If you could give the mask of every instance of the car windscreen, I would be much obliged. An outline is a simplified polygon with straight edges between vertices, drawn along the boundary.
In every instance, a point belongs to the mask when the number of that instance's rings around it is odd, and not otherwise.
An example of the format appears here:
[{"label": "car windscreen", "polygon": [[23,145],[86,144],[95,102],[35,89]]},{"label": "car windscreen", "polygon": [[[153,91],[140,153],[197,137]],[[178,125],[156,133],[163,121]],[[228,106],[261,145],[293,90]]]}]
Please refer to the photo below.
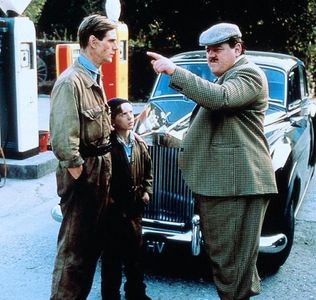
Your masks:
[{"label": "car windscreen", "polygon": [[[209,68],[207,64],[205,63],[188,63],[184,64],[177,64],[180,66],[185,69],[190,71],[195,74],[201,77],[210,81],[213,81],[216,77],[211,73]],[[178,94],[179,93],[175,90],[169,87],[169,76],[162,73],[159,77],[157,84],[152,95],[152,97],[158,97],[166,95]]]},{"label": "car windscreen", "polygon": [[136,119],[135,130],[140,135],[158,130],[169,128],[181,119],[189,114],[195,107],[195,103],[191,100],[187,100],[179,97],[175,98],[168,97],[166,100],[154,100],[148,103],[142,112],[138,115]]},{"label": "car windscreen", "polygon": [[[285,101],[285,75],[282,71],[277,69],[264,66],[260,66],[263,71],[264,71],[268,81],[269,89],[269,97],[272,101],[277,103],[283,105]],[[212,82],[216,77],[211,73],[207,63],[187,63],[185,64],[179,64],[182,68],[186,69],[199,76]],[[158,78],[158,80],[152,95],[152,98],[168,95],[180,94],[177,91],[169,87],[169,75],[161,74]]]}]

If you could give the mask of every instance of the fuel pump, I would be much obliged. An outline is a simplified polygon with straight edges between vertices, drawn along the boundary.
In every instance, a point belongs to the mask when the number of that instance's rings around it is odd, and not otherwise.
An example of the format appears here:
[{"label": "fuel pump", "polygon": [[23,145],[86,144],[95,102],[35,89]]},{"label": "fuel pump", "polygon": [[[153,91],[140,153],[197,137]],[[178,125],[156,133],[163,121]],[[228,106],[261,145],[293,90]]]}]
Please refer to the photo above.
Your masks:
[{"label": "fuel pump", "polygon": [[6,90],[4,87],[5,67],[5,63],[6,43],[5,39],[6,37],[7,29],[6,22],[2,20],[0,20],[0,147],[2,147],[2,134],[1,132],[6,128],[2,128],[7,122],[7,121],[3,119],[6,117],[5,111],[6,109],[4,100],[6,96]]},{"label": "fuel pump", "polygon": [[119,49],[113,58],[112,63],[110,64],[103,64],[101,68],[103,76],[103,85],[108,99],[113,97],[128,98],[128,29],[127,25],[119,21],[119,19],[121,12],[121,5],[119,0],[107,0],[105,3],[105,10],[108,18],[114,20],[117,24],[117,41]]},{"label": "fuel pump", "polygon": [[80,53],[80,49],[79,44],[75,43],[73,44],[60,44],[56,45],[55,57],[56,65],[56,76],[58,76],[66,69],[71,65],[74,63],[74,62],[78,57]]},{"label": "fuel pump", "polygon": [[108,99],[115,97],[123,98],[128,99],[128,28],[126,24],[119,22],[117,24],[117,41],[119,49],[116,53],[113,58],[112,63],[108,64],[102,64],[101,68],[103,76],[102,79],[104,88]]},{"label": "fuel pump", "polygon": [[[116,32],[117,34],[117,40],[119,51],[115,54],[111,63],[106,63],[101,66],[101,71],[103,75],[102,80],[105,92],[108,99],[115,97],[128,98],[128,28],[126,24],[118,20],[120,15],[120,4],[119,0],[107,0],[105,3],[105,9],[108,17],[116,22],[117,26]],[[65,69],[71,65],[78,56],[80,52],[79,44],[76,43],[72,44],[58,44],[56,47],[56,75],[59,76]]]},{"label": "fuel pump", "polygon": [[32,0],[4,0],[0,2],[0,7],[3,12],[0,18],[0,120],[1,144],[7,158],[21,159],[29,157],[38,153],[39,139],[38,134],[38,112],[37,77],[36,54],[36,41],[35,28],[33,22],[26,17],[19,16]]}]

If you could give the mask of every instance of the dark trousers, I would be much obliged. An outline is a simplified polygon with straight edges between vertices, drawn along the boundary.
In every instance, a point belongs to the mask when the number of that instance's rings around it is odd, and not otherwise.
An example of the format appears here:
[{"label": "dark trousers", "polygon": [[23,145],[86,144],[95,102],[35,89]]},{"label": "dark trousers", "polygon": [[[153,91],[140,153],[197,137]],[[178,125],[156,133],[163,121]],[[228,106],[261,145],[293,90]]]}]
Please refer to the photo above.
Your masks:
[{"label": "dark trousers", "polygon": [[58,247],[53,274],[53,278],[51,296],[50,300],[82,300],[86,299],[90,291],[97,262],[103,248],[104,234],[104,223],[106,198],[97,194],[96,190],[87,183],[85,178],[80,177],[74,184],[73,188],[61,199],[61,206],[63,215],[63,219],[58,236]]},{"label": "dark trousers", "polygon": [[201,222],[201,229],[203,236],[205,249],[211,261],[214,280],[219,295],[221,300],[240,300],[249,298],[260,293],[260,279],[257,271],[256,264],[258,254],[261,231],[265,213],[270,199],[264,196],[244,197],[224,198],[195,195],[197,212],[199,213]]},{"label": "dark trousers", "polygon": [[124,270],[126,281],[124,288],[126,296],[132,299],[141,299],[145,294],[144,276],[141,264],[142,232],[141,223],[141,216],[133,217],[128,217],[124,216],[115,209],[109,208],[106,220],[106,237],[105,241],[107,246],[103,249],[101,272],[102,276],[102,300],[109,300],[120,299],[120,288],[122,281],[122,270]]}]

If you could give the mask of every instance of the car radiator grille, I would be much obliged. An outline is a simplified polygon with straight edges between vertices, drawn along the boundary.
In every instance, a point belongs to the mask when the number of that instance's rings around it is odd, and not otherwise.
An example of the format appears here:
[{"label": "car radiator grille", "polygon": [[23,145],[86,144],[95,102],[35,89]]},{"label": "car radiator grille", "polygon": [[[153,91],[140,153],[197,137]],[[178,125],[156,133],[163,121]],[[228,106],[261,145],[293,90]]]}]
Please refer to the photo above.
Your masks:
[{"label": "car radiator grille", "polygon": [[178,223],[190,227],[193,214],[193,202],[192,193],[184,182],[180,171],[178,167],[177,159],[179,150],[178,148],[170,148],[159,146],[149,146],[149,151],[152,159],[153,167],[153,196],[148,206],[145,207],[144,218],[156,221]]}]

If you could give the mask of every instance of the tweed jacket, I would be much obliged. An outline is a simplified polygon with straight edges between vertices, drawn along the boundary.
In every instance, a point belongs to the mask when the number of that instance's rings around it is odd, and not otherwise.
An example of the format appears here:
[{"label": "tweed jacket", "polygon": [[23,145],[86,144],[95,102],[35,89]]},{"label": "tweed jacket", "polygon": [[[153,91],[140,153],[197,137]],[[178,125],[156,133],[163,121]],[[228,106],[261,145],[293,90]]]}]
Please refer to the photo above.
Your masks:
[{"label": "tweed jacket", "polygon": [[83,165],[83,175],[86,176],[88,182],[96,188],[100,187],[105,190],[108,186],[111,173],[111,165],[110,154],[102,156],[98,156],[83,158],[79,151],[79,147],[80,143],[89,144],[104,144],[109,141],[110,131],[110,111],[103,89],[95,83],[83,66],[76,61],[73,65],[63,72],[57,80],[53,88],[51,96],[50,123],[50,141],[53,151],[59,162],[57,169],[57,189],[58,195],[62,197],[73,186],[74,180],[66,168]]},{"label": "tweed jacket", "polygon": [[200,107],[182,143],[182,147],[179,156],[179,165],[185,181],[193,192],[201,195],[225,197],[244,195],[267,194],[277,193],[276,183],[267,141],[265,137],[263,124],[265,111],[268,105],[267,96],[268,87],[266,78],[262,70],[243,56],[235,65],[219,78],[216,83],[209,82],[177,66],[170,80],[170,86],[195,101]]}]

